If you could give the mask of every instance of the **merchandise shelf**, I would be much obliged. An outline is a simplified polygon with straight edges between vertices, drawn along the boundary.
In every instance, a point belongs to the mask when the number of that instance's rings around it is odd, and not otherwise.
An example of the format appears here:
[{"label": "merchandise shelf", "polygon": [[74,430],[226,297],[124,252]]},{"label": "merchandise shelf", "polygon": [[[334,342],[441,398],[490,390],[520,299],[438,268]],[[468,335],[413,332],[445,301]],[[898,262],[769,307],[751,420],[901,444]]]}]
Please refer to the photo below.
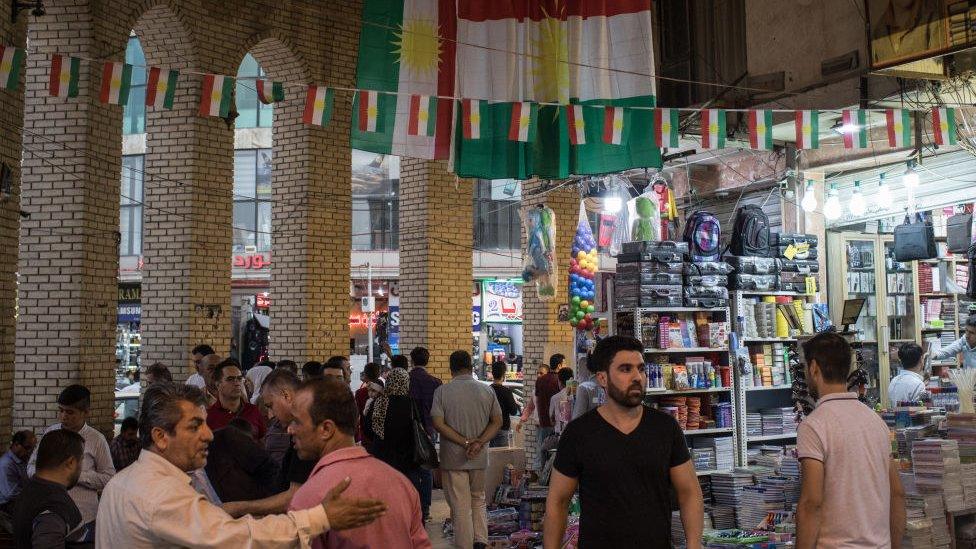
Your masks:
[{"label": "merchandise shelf", "polygon": [[646,390],[646,394],[651,395],[675,395],[682,394],[705,393],[713,393],[728,392],[734,389],[731,387],[712,387],[714,388],[696,389],[667,389],[649,388]]},{"label": "merchandise shelf", "polygon": [[742,338],[742,344],[759,343],[788,343],[795,342],[798,340],[795,338],[745,338],[746,337]]},{"label": "merchandise shelf", "polygon": [[777,385],[773,386],[748,386],[744,387],[745,392],[760,391],[783,390],[792,389],[792,385]]},{"label": "merchandise shelf", "polygon": [[754,442],[784,440],[793,439],[797,437],[796,433],[787,433],[789,434],[777,435],[747,436],[747,442],[751,443]]},{"label": "merchandise shelf", "polygon": [[682,433],[687,436],[696,435],[717,434],[728,433],[732,433],[734,429],[732,427],[722,428],[713,428],[690,430],[686,430]]},{"label": "merchandise shelf", "polygon": [[706,476],[718,473],[727,473],[732,471],[727,469],[720,470],[716,469],[714,470],[706,470],[696,471],[696,476]]}]

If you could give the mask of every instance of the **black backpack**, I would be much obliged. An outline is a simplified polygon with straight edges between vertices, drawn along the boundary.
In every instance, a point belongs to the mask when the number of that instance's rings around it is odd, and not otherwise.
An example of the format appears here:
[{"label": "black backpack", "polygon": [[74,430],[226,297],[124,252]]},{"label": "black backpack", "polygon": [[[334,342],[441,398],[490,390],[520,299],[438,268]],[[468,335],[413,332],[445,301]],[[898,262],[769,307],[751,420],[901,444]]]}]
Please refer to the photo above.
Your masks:
[{"label": "black backpack", "polygon": [[738,209],[733,227],[730,243],[729,250],[733,255],[743,256],[769,257],[770,243],[770,224],[767,216],[758,205],[744,205]]},{"label": "black backpack", "polygon": [[718,261],[721,255],[721,248],[720,243],[721,229],[719,220],[712,214],[706,211],[697,211],[690,216],[685,224],[684,239],[688,245],[692,262],[713,261]]}]

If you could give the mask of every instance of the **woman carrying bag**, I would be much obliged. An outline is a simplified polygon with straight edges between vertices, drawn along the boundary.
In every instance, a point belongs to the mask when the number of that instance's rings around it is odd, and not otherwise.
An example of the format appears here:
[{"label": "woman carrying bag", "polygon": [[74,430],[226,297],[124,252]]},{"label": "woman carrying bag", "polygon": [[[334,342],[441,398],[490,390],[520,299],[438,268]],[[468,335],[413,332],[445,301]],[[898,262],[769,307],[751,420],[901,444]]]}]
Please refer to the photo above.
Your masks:
[{"label": "woman carrying bag", "polygon": [[396,469],[409,478],[417,468],[414,456],[414,440],[412,418],[412,401],[409,395],[409,374],[401,368],[394,368],[387,377],[384,392],[375,398],[363,423],[367,438],[372,441],[367,449],[371,454]]}]

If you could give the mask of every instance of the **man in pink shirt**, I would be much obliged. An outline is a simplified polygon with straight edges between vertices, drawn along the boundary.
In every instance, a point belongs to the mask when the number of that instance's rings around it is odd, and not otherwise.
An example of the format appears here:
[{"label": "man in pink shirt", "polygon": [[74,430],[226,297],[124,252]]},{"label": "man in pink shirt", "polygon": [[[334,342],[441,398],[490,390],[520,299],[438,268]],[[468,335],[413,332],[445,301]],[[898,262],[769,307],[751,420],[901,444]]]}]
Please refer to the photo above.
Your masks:
[{"label": "man in pink shirt", "polygon": [[293,438],[295,449],[301,459],[318,459],[310,477],[294,494],[289,510],[300,510],[320,505],[325,493],[339,481],[349,476],[351,483],[344,496],[348,498],[360,498],[370,494],[381,497],[387,506],[386,514],[368,526],[335,533],[329,531],[315,539],[313,547],[335,549],[430,549],[431,544],[423,524],[419,496],[411,481],[391,467],[370,455],[353,441],[359,413],[353,394],[345,383],[331,378],[306,380],[298,389],[294,398],[294,418],[287,429]]},{"label": "man in pink shirt", "polygon": [[816,409],[799,425],[797,450],[801,465],[801,492],[797,512],[797,549],[900,548],[905,525],[904,495],[896,467],[890,456],[889,431],[884,421],[871,409],[859,401],[856,394],[847,391],[847,380],[852,360],[852,348],[839,334],[823,333],[802,344],[807,368],[806,378],[812,395],[818,399]]}]

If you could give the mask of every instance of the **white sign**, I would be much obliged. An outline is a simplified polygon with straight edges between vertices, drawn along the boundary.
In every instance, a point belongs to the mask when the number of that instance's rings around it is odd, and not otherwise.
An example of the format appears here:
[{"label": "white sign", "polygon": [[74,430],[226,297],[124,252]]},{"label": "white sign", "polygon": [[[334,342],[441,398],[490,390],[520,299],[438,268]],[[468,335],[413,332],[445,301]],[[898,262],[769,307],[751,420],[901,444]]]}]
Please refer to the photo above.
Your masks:
[{"label": "white sign", "polygon": [[496,322],[518,323],[522,321],[522,285],[505,281],[485,281],[483,285],[482,300],[482,322]]}]

